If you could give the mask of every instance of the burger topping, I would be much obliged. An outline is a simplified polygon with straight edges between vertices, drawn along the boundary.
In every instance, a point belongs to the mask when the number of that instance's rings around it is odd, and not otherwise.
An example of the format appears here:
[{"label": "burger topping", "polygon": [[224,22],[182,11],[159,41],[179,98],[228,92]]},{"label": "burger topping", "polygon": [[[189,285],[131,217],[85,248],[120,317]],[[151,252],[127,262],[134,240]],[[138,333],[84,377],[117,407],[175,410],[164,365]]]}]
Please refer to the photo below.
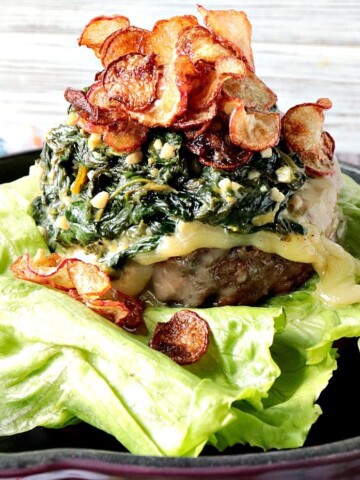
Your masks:
[{"label": "burger topping", "polygon": [[[50,133],[39,163],[45,173],[42,178],[43,194],[33,202],[33,214],[37,224],[46,228],[48,245],[54,250],[65,249],[75,245],[84,246],[86,253],[95,253],[99,260],[113,267],[122,265],[126,259],[156,248],[162,236],[174,233],[179,222],[198,221],[220,227],[229,233],[251,233],[261,228],[285,235],[295,232],[305,234],[304,227],[286,215],[286,204],[304,183],[306,179],[301,162],[293,155],[288,155],[277,148],[271,149],[271,156],[265,159],[260,152],[250,152],[232,144],[224,129],[204,132],[193,139],[188,139],[180,133],[160,129],[152,131],[150,137],[141,149],[137,148],[130,153],[117,153],[104,143],[94,149],[89,149],[88,134],[75,126],[61,126]],[[58,217],[64,217],[69,227],[65,230],[58,227]],[[106,240],[117,242],[118,247],[109,251]],[[279,174],[281,170],[289,174],[285,183]],[[260,216],[268,221],[253,221]]]}]

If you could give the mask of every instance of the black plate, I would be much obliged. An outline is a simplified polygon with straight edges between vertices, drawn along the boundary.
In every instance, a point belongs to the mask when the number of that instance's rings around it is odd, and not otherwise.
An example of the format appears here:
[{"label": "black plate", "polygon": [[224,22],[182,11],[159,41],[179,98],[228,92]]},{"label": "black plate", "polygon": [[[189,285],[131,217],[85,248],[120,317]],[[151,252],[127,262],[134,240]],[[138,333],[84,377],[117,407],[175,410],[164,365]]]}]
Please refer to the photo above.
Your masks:
[{"label": "black plate", "polygon": [[[207,447],[199,458],[162,458],[137,456],[126,453],[113,437],[84,424],[57,430],[38,428],[32,431],[10,437],[0,437],[0,478],[57,479],[135,479],[193,479],[198,478],[262,480],[288,480],[294,478],[313,480],[321,479],[360,479],[360,396],[353,377],[360,371],[360,357],[356,339],[343,339],[338,343],[339,353],[338,368],[319,400],[323,413],[311,430],[304,447],[285,451],[262,452],[258,449],[240,446],[234,447],[221,454]],[[39,150],[0,158],[0,183],[8,182],[28,173],[29,167],[39,155]],[[342,170],[360,183],[360,168],[342,162]]]}]

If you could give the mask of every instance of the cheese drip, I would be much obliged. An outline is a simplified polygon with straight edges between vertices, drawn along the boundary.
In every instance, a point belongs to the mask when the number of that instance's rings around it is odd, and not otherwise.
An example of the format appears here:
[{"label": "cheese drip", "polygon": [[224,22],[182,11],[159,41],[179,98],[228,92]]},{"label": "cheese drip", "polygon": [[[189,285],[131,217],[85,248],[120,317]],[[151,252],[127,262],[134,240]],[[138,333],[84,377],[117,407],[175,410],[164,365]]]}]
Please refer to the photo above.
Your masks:
[{"label": "cheese drip", "polygon": [[252,234],[241,234],[227,233],[224,229],[196,222],[185,222],[179,221],[174,234],[163,237],[155,250],[147,253],[138,254],[133,260],[142,265],[150,265],[177,256],[184,256],[199,248],[220,248],[227,249],[242,246],[251,246],[263,251],[276,254],[291,261],[308,263],[312,264],[319,277],[316,293],[324,303],[330,306],[336,306],[352,304],[360,301],[360,285],[357,285],[357,280],[360,276],[360,261],[352,256],[339,245],[328,239],[314,226],[308,225],[308,233],[304,235],[290,235],[284,238],[270,232],[263,231]]}]

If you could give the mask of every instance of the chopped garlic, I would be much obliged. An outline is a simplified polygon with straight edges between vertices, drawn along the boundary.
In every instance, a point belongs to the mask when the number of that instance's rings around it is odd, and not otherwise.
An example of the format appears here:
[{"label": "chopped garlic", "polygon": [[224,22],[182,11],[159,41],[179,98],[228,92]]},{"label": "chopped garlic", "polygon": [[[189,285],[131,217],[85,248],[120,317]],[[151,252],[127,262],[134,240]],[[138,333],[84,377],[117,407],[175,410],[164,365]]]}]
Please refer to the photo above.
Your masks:
[{"label": "chopped garlic", "polygon": [[160,150],[161,149],[163,145],[161,140],[159,138],[155,140],[153,144],[153,145],[156,150]]},{"label": "chopped garlic", "polygon": [[33,164],[35,165],[30,166],[29,171],[29,176],[37,181],[40,181],[41,178],[44,173],[44,169],[38,164]]},{"label": "chopped garlic", "polygon": [[271,196],[272,200],[273,200],[279,203],[283,201],[285,198],[285,196],[278,188],[274,187],[271,190]]},{"label": "chopped garlic", "polygon": [[143,155],[143,153],[139,150],[134,152],[133,152],[128,155],[127,156],[125,160],[126,163],[130,165],[137,164],[138,164],[142,161]]},{"label": "chopped garlic", "polygon": [[66,122],[67,125],[70,126],[74,126],[76,122],[77,116],[76,112],[70,112],[67,117]]},{"label": "chopped garlic", "polygon": [[102,139],[101,134],[95,133],[91,133],[88,139],[88,147],[90,151],[91,151],[101,146],[102,144]]},{"label": "chopped garlic", "polygon": [[292,171],[290,167],[288,166],[283,166],[276,170],[276,174],[279,182],[284,183],[290,183],[292,179]]},{"label": "chopped garlic", "polygon": [[223,178],[225,179],[221,179],[218,183],[218,186],[223,193],[225,191],[231,189],[232,182],[231,181],[229,178]]},{"label": "chopped garlic", "polygon": [[226,195],[225,198],[226,202],[230,204],[232,204],[236,202],[236,198],[232,196],[228,195]]},{"label": "chopped garlic", "polygon": [[256,170],[253,170],[249,171],[249,172],[247,176],[249,180],[254,180],[259,178],[260,176],[260,172]]},{"label": "chopped garlic", "polygon": [[242,185],[236,182],[232,181],[231,183],[231,187],[234,192],[237,192],[241,187],[242,189]]},{"label": "chopped garlic", "polygon": [[42,226],[39,226],[37,227],[41,235],[44,237],[46,236],[47,232],[46,228]]},{"label": "chopped garlic", "polygon": [[176,149],[175,147],[168,143],[165,143],[161,149],[159,156],[161,158],[165,159],[169,159],[173,157]]},{"label": "chopped garlic", "polygon": [[63,230],[67,230],[71,227],[70,226],[65,216],[63,215],[59,216],[58,216],[55,222],[55,226]]},{"label": "chopped garlic", "polygon": [[272,148],[270,147],[260,152],[262,158],[271,158],[272,154]]},{"label": "chopped garlic", "polygon": [[109,199],[109,193],[105,191],[101,191],[93,197],[90,201],[91,205],[95,208],[100,209],[106,208],[105,207]]}]

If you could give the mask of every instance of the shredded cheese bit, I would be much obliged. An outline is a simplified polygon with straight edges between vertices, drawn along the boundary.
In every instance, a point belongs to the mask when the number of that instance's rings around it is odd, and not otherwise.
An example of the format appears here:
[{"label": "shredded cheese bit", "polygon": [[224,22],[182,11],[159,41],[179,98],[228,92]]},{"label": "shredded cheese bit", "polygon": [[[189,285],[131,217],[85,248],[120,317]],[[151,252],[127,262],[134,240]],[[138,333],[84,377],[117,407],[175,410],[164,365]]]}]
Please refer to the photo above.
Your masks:
[{"label": "shredded cheese bit", "polygon": [[288,204],[288,208],[290,212],[301,212],[303,205],[303,199],[298,195],[294,195],[290,200]]},{"label": "shredded cheese bit", "polygon": [[278,212],[279,208],[279,204],[276,204],[276,205],[273,211],[258,215],[252,218],[252,224],[256,226],[261,226],[265,225],[274,221],[276,213]]},{"label": "shredded cheese bit", "polygon": [[232,181],[231,183],[231,187],[234,192],[237,192],[241,187],[242,189],[242,185],[236,182]]},{"label": "shredded cheese bit", "polygon": [[104,209],[109,199],[109,193],[105,191],[101,191],[93,197],[90,201],[91,205],[95,208],[100,209]]}]

